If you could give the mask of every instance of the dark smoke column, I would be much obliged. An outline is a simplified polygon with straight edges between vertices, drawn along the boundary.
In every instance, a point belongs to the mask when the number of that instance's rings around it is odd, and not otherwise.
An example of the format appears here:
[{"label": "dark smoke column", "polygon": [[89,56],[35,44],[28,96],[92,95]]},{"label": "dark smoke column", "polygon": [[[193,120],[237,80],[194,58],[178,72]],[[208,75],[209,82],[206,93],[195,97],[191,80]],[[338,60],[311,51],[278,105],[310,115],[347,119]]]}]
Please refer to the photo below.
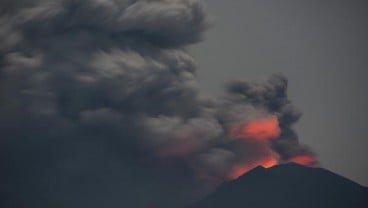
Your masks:
[{"label": "dark smoke column", "polygon": [[301,159],[309,158],[310,166],[316,162],[308,147],[300,146],[292,126],[300,117],[286,97],[286,78],[276,75],[263,85],[241,82],[231,83],[223,97],[209,98],[198,91],[195,78],[196,64],[184,47],[200,41],[208,25],[208,20],[203,4],[196,0],[66,0],[46,1],[42,0],[16,1],[5,0],[1,2],[0,31],[1,42],[0,49],[0,190],[5,199],[0,201],[0,207],[66,207],[70,208],[89,207],[177,207],[194,199],[224,180],[229,180],[257,165],[268,165],[293,160],[301,163]]}]

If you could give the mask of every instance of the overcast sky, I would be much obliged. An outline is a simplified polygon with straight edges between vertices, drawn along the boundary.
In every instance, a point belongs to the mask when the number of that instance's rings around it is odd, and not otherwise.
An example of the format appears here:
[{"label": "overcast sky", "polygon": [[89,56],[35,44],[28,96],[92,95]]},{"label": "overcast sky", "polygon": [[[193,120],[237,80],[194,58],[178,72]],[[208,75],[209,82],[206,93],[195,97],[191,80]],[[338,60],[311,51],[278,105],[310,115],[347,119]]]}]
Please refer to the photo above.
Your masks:
[{"label": "overcast sky", "polygon": [[324,167],[365,185],[368,185],[368,166],[367,155],[368,139],[366,135],[368,112],[367,84],[368,52],[368,7],[365,1],[319,0],[255,0],[237,1],[207,0],[207,6],[214,19],[214,27],[208,31],[206,40],[191,49],[200,67],[199,74],[199,84],[202,90],[211,94],[219,94],[224,83],[228,80],[236,79],[260,81],[275,73],[281,73],[287,76],[289,80],[289,87],[288,91],[290,98],[303,113],[303,117],[296,126],[301,142],[310,146],[316,151],[321,162]]}]

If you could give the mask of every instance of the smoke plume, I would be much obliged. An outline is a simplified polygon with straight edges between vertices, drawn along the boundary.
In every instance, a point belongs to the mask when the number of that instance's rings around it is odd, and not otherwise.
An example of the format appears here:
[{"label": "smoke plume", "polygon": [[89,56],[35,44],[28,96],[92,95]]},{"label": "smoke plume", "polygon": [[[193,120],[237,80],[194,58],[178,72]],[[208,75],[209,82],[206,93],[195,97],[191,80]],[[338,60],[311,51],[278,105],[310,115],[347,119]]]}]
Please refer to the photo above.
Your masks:
[{"label": "smoke plume", "polygon": [[286,96],[287,80],[281,75],[272,76],[266,83],[260,84],[238,81],[229,83],[223,96],[214,98],[201,94],[196,85],[196,64],[185,48],[189,45],[201,41],[210,21],[203,5],[199,0],[27,0],[6,0],[1,2],[0,27],[0,192],[3,197],[0,202],[0,207],[26,207],[30,208],[63,207],[73,208],[88,207],[179,207],[189,202],[225,180],[234,179],[257,165],[271,166],[282,162],[293,161],[308,165],[316,164],[312,151],[300,144],[292,126],[301,117]]}]

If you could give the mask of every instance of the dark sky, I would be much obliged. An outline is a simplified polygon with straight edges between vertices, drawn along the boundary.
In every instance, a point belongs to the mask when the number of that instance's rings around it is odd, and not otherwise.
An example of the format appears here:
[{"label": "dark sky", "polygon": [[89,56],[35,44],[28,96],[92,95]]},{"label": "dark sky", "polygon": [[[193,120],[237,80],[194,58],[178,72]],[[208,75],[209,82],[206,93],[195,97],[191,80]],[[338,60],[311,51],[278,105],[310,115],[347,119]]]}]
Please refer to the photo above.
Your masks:
[{"label": "dark sky", "polygon": [[201,41],[208,28],[209,20],[205,7],[200,0],[61,0],[55,1],[33,0],[1,1],[0,15],[0,82],[0,207],[66,207],[70,208],[89,207],[133,207],[137,208],[158,207],[179,207],[199,198],[224,181],[235,179],[249,170],[259,165],[270,166],[303,158],[307,158],[303,165],[312,165],[316,163],[313,151],[300,143],[292,126],[300,118],[300,114],[290,102],[287,93],[287,78],[281,75],[274,75],[261,84],[248,83],[245,79],[228,83],[225,96],[209,96],[198,88],[196,61],[187,50],[188,46]]},{"label": "dark sky", "polygon": [[289,80],[288,91],[290,98],[299,110],[303,111],[303,117],[296,126],[301,142],[311,146],[318,155],[323,166],[363,184],[368,185],[368,168],[367,155],[368,139],[366,135],[368,112],[367,81],[368,71],[368,5],[366,1],[318,0],[255,0],[237,1],[207,0],[207,6],[214,19],[214,27],[207,32],[206,40],[192,48],[193,53],[199,64],[199,85],[206,92],[213,94],[220,94],[222,85],[228,80],[237,79],[252,81],[264,80],[272,73],[283,73]]},{"label": "dark sky", "polygon": [[[234,179],[258,165],[267,167],[292,161],[308,166],[316,165],[315,151],[325,167],[367,185],[367,176],[365,126],[367,100],[365,94],[367,35],[365,5],[356,3],[277,1],[264,2],[258,1],[207,1],[208,7],[214,18],[214,27],[207,33],[211,21],[201,0],[4,0],[0,4],[0,112],[0,208],[23,207],[36,208],[61,207],[76,208],[125,207],[144,208],[151,207],[170,208],[185,205],[209,192],[222,182]],[[305,115],[295,130],[300,133],[300,141],[294,128],[301,116],[296,105]]]}]

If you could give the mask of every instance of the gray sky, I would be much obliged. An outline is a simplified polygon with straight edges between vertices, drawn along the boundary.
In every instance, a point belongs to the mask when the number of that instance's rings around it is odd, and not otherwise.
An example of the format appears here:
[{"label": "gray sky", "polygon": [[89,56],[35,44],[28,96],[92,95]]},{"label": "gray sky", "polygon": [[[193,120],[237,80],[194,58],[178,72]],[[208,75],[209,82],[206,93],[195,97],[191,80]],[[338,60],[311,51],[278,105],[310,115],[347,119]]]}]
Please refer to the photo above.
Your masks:
[{"label": "gray sky", "polygon": [[[298,156],[314,156],[307,147],[298,144],[291,126],[300,116],[290,104],[286,95],[286,82],[283,76],[274,76],[264,85],[250,85],[245,82],[233,82],[226,95],[205,101],[194,84],[197,80],[195,76],[196,65],[186,49],[190,45],[198,41],[207,28],[207,13],[199,0],[134,0],[98,0],[78,1],[62,0],[52,3],[42,0],[2,0],[0,4],[0,61],[0,195],[6,200],[0,200],[0,208],[26,206],[30,208],[57,207],[79,208],[120,207],[151,208],[179,207],[199,198],[224,181],[234,179],[256,165],[268,163],[280,158],[285,162]],[[281,72],[290,79],[290,97],[305,115],[297,128],[300,133],[302,142],[314,148],[325,167],[366,185],[368,181],[364,149],[367,145],[363,128],[367,117],[364,79],[367,49],[366,8],[364,4],[319,2],[275,1],[208,1],[208,7],[216,19],[216,26],[208,34],[208,40],[191,48],[200,66],[198,83],[205,94],[219,94],[224,81],[239,79],[251,81],[267,79],[271,74]],[[257,126],[265,121],[272,126],[272,135],[264,135],[262,130],[250,127],[253,119],[266,114],[278,114],[281,135],[274,117],[252,122]]]},{"label": "gray sky", "polygon": [[299,134],[301,142],[310,146],[316,151],[321,162],[324,167],[365,185],[368,185],[368,166],[367,155],[368,139],[366,135],[366,126],[368,115],[367,80],[368,56],[368,18],[367,5],[365,1],[305,0],[255,0],[237,1],[207,0],[207,6],[215,21],[214,27],[208,31],[206,40],[191,49],[200,67],[198,74],[200,87],[206,92],[217,95],[226,81],[236,79],[253,81],[265,80],[270,74],[281,73],[287,76],[289,80],[289,96],[296,106],[303,112],[303,116],[296,128]]}]

